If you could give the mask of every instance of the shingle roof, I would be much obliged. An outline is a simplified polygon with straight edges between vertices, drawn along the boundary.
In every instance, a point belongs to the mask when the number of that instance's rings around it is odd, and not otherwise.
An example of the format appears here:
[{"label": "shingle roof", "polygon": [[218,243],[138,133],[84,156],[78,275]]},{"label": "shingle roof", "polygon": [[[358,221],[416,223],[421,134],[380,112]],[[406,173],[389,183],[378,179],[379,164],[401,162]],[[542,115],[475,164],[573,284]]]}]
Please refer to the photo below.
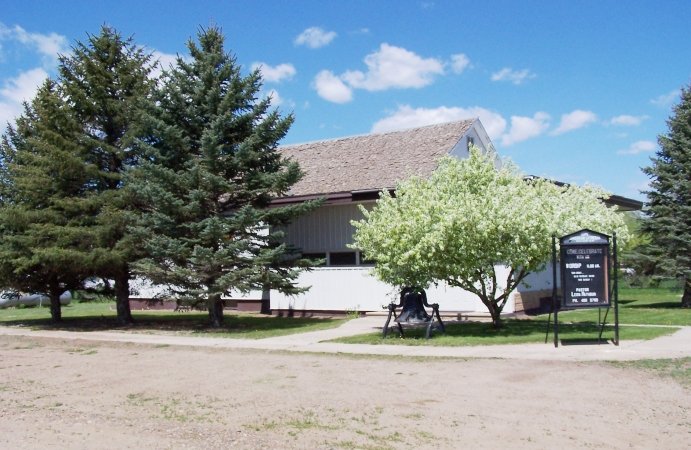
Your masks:
[{"label": "shingle roof", "polygon": [[281,151],[285,156],[298,162],[305,174],[304,178],[293,186],[287,195],[298,196],[394,188],[397,182],[411,175],[428,176],[436,167],[441,157],[448,154],[465,134],[469,131],[476,119],[379,134],[373,134],[281,147]]}]

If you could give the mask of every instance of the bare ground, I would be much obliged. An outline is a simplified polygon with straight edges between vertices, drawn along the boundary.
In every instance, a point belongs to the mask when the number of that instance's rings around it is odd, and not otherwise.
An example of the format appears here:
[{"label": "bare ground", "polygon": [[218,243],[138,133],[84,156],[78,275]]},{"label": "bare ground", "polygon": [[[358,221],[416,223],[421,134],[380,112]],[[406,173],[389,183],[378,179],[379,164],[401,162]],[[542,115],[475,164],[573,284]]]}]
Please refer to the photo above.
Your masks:
[{"label": "bare ground", "polygon": [[691,392],[674,381],[637,370],[616,368],[606,363],[527,361],[515,359],[431,359],[394,357],[330,355],[106,343],[9,336],[0,336],[0,449],[106,449],[119,448],[178,449],[334,448],[353,449],[443,448],[504,449],[511,448],[688,449],[691,438]]}]

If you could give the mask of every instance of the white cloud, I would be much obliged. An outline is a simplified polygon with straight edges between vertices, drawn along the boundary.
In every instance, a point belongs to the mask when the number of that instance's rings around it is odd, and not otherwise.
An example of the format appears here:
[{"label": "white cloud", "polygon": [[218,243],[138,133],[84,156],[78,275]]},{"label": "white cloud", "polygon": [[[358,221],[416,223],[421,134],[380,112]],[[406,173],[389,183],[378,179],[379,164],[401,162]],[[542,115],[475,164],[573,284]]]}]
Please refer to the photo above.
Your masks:
[{"label": "white cloud", "polygon": [[23,112],[22,102],[32,100],[38,89],[48,76],[48,73],[42,68],[36,68],[19,74],[19,76],[5,81],[0,91],[0,130],[4,130],[5,126],[8,122],[13,122],[15,118]]},{"label": "white cloud", "polygon": [[646,153],[655,151],[657,147],[656,143],[652,141],[637,141],[632,144],[626,149],[619,150],[616,154],[623,155],[636,155],[642,153]]},{"label": "white cloud", "polygon": [[613,117],[608,123],[612,125],[619,126],[636,126],[640,125],[643,121],[648,119],[649,117],[644,115],[642,116],[622,115],[618,115],[620,116]]},{"label": "white cloud", "polygon": [[262,62],[256,62],[251,65],[252,70],[259,69],[261,72],[263,80],[267,82],[279,83],[284,80],[291,79],[296,73],[295,67],[291,64],[285,63],[275,66],[271,66]]},{"label": "white cloud", "polygon": [[506,67],[496,72],[491,75],[491,81],[507,81],[512,83],[516,85],[519,85],[528,80],[536,77],[537,76],[528,69],[518,70],[514,70],[508,67]]},{"label": "white cloud", "polygon": [[0,91],[0,95],[6,99],[14,103],[20,104],[24,101],[30,101],[35,95],[39,87],[48,76],[48,74],[43,68],[37,68],[21,73],[18,77],[5,81],[3,88]]},{"label": "white cloud", "polygon": [[653,105],[660,107],[667,107],[671,105],[679,98],[680,92],[679,90],[675,90],[665,94],[663,94],[650,101]]},{"label": "white cloud", "polygon": [[372,127],[372,132],[377,133],[400,130],[422,126],[442,123],[479,117],[485,129],[492,140],[497,139],[503,134],[506,127],[506,120],[499,114],[490,110],[480,107],[463,108],[459,107],[413,108],[408,105],[401,105],[396,111],[387,117],[376,122]]},{"label": "white cloud", "polygon": [[315,78],[313,85],[319,96],[328,101],[336,103],[346,103],[352,100],[352,90],[338,77],[328,70],[322,70]]},{"label": "white cloud", "polygon": [[337,35],[337,33],[332,31],[326,31],[319,27],[311,27],[306,29],[299,35],[294,40],[295,45],[305,45],[310,48],[316,49],[328,45]]},{"label": "white cloud", "polygon": [[368,28],[364,27],[359,29],[358,29],[351,32],[350,34],[361,35],[365,35],[370,34],[370,29]]},{"label": "white cloud", "polygon": [[284,101],[281,97],[278,91],[274,89],[270,89],[266,94],[265,96],[271,98],[271,105],[275,107],[281,105]]},{"label": "white cloud", "polygon": [[531,117],[517,116],[511,116],[511,126],[509,132],[503,135],[501,140],[503,145],[507,146],[536,137],[546,132],[549,127],[551,118],[548,113],[538,112]]},{"label": "white cloud", "polygon": [[11,102],[4,102],[0,101],[0,133],[4,133],[5,129],[8,124],[12,124],[14,121],[23,111],[22,105],[17,103]]},{"label": "white cloud", "polygon": [[452,71],[458,74],[462,73],[466,69],[471,67],[470,59],[466,55],[461,53],[462,54],[455,54],[451,56],[451,63]]},{"label": "white cloud", "polygon": [[18,25],[10,28],[0,22],[0,39],[16,41],[28,47],[35,49],[43,58],[44,67],[52,68],[56,66],[59,54],[66,54],[69,50],[68,41],[66,37],[55,33],[45,34],[28,32]]},{"label": "white cloud", "polygon": [[559,127],[550,134],[554,135],[558,135],[578,129],[582,128],[598,120],[596,114],[590,111],[579,110],[575,110],[567,114],[562,115]]},{"label": "white cloud", "polygon": [[434,58],[423,58],[412,52],[402,48],[383,43],[378,51],[370,54],[365,57],[364,61],[368,68],[367,74],[360,71],[348,71],[340,77],[352,87],[364,89],[370,91],[378,91],[393,88],[420,88],[431,84],[435,75],[443,74],[444,66],[442,62]]},{"label": "white cloud", "polygon": [[178,56],[177,54],[164,53],[157,50],[151,51],[152,59],[151,61],[152,69],[150,76],[152,78],[159,78],[164,70],[169,71],[171,67],[176,65]]}]

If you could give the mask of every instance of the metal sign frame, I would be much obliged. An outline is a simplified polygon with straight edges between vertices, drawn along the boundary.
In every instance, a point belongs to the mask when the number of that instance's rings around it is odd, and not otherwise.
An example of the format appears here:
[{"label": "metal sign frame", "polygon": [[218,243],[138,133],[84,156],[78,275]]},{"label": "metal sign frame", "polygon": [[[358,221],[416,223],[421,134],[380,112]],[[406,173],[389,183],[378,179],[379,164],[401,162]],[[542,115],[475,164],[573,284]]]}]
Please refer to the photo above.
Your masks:
[{"label": "metal sign frame", "polygon": [[611,268],[610,264],[609,249],[610,242],[609,236],[585,229],[560,238],[560,249],[562,300],[562,307],[573,308],[609,307],[610,303],[609,286],[610,286],[609,273]]},{"label": "metal sign frame", "polygon": [[599,344],[610,308],[614,306],[615,335],[613,341],[615,345],[619,346],[618,293],[618,267],[616,233],[612,237],[613,249],[610,253],[610,236],[586,229],[577,232],[561,237],[559,241],[560,245],[561,301],[557,295],[557,253],[556,236],[552,238],[553,289],[552,298],[552,310],[548,318],[548,326],[545,341],[546,343],[552,313],[554,313],[554,346],[558,347],[559,337],[558,312],[562,307],[569,308],[607,308],[604,319],[599,323],[601,327],[598,339]]}]

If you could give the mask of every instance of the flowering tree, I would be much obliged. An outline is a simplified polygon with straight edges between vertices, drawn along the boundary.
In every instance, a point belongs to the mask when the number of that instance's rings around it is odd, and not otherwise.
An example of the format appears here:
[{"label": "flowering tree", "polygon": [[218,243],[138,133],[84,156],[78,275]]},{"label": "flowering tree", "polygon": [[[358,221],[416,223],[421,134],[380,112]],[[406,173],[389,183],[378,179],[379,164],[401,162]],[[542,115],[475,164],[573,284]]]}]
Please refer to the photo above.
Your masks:
[{"label": "flowering tree", "polygon": [[[601,201],[609,196],[599,189],[591,187],[559,186],[545,179],[526,179],[519,174],[515,166],[507,162],[499,164],[495,155],[473,148],[468,159],[445,158],[429,179],[411,178],[397,185],[395,197],[384,191],[372,210],[361,208],[365,218],[352,224],[356,227],[355,246],[377,262],[373,272],[379,279],[395,286],[427,286],[442,281],[475,294],[488,309],[495,327],[501,327],[500,315],[511,293],[530,272],[542,270],[551,255],[551,235],[563,235],[585,228],[610,233],[616,231],[621,239],[626,239],[627,231],[622,217]],[[508,276],[500,281],[496,269],[498,265],[508,267]]]}]

